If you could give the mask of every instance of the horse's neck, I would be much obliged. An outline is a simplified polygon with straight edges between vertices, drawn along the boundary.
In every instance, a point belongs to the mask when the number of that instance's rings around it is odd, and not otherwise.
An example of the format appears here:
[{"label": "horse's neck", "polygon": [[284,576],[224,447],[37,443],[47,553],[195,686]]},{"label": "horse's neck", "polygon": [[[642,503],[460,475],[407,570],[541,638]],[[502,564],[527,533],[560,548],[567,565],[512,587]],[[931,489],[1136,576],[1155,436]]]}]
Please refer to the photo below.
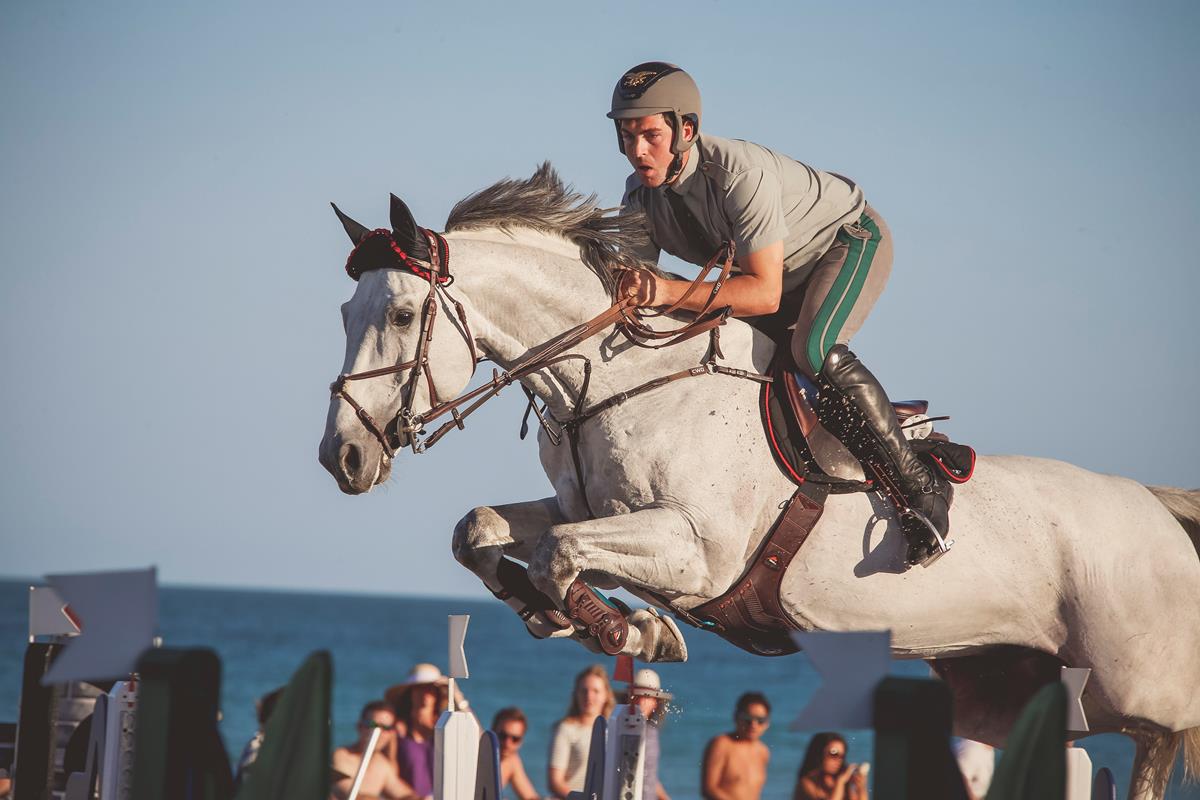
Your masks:
[{"label": "horse's neck", "polygon": [[[449,236],[457,265],[451,264],[463,291],[482,320],[470,322],[485,354],[506,369],[552,338],[597,316],[611,305],[611,298],[599,277],[581,262],[577,247],[561,238],[524,229],[508,234],[496,231],[460,232]],[[679,345],[657,350],[638,348],[610,329],[571,349],[591,362],[588,405],[648,380],[700,363],[708,348],[708,337],[700,336]],[[523,381],[560,418],[571,410],[584,382],[583,359],[569,359]],[[749,367],[751,340],[747,326],[727,326],[721,340],[727,364]],[[663,319],[662,326],[675,327],[680,323]]]}]

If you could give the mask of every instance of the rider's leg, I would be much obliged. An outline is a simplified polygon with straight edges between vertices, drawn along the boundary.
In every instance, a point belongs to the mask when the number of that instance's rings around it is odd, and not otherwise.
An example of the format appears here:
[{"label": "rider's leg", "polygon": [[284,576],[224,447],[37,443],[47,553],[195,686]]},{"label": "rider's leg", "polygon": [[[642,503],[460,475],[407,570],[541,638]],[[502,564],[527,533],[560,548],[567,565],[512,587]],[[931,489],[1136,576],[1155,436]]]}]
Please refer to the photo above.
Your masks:
[{"label": "rider's leg", "polygon": [[[844,344],[833,346],[817,379],[821,394],[818,413],[826,427],[839,437],[889,495],[900,494],[902,498],[891,497],[894,503],[901,503],[923,515],[945,540],[948,527],[948,514],[952,493],[952,486],[917,458],[901,431],[894,411],[884,391],[872,374]],[[938,550],[936,539],[923,521],[910,515],[902,515],[901,523],[908,543],[906,561],[911,564],[921,563]]]},{"label": "rider's leg", "polygon": [[[915,457],[897,422],[888,397],[876,379],[845,346],[862,325],[889,278],[893,254],[890,230],[877,212],[868,207],[856,224],[845,225],[808,280],[792,343],[792,353],[799,369],[821,386],[823,396],[817,410],[823,424],[849,448],[865,467],[884,474],[869,476],[890,482],[903,496],[903,503],[927,516],[945,537],[950,486],[927,468]],[[935,539],[927,527],[910,518],[902,520],[908,545],[907,559],[911,564],[925,560],[935,547]]]}]

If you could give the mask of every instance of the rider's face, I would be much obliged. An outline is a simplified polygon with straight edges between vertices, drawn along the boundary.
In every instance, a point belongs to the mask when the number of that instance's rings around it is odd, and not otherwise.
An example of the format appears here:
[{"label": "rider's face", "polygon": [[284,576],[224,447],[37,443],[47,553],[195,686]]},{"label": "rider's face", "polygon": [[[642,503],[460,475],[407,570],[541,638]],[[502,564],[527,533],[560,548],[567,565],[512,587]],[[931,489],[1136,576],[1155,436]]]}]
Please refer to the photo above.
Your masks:
[{"label": "rider's face", "polygon": [[[672,129],[661,113],[645,117],[619,121],[622,142],[625,154],[638,175],[643,185],[654,189],[664,184],[674,155],[671,151]],[[691,136],[691,121],[684,123],[684,136]]]}]

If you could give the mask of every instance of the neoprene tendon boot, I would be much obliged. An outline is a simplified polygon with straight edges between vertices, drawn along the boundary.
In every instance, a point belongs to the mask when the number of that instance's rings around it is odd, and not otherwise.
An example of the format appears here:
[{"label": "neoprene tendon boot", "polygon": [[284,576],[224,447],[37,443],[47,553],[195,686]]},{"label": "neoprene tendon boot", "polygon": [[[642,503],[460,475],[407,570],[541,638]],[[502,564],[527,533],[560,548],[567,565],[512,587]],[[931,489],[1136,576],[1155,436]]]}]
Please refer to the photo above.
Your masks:
[{"label": "neoprene tendon boot", "polygon": [[930,525],[945,539],[948,529],[948,511],[952,496],[952,486],[919,460],[904,437],[889,399],[876,378],[845,345],[838,344],[831,349],[818,376],[820,392],[818,414],[823,424],[838,437],[882,488],[885,494],[900,513],[901,526],[907,542],[906,562],[910,565],[920,564],[942,551]]}]

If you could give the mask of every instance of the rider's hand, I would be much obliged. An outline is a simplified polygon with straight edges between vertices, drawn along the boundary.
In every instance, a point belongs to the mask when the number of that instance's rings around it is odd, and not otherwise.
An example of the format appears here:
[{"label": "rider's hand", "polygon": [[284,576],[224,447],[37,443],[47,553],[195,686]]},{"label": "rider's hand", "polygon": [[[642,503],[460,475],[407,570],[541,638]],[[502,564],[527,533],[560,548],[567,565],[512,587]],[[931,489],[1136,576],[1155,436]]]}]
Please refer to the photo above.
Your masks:
[{"label": "rider's hand", "polygon": [[631,298],[637,306],[650,307],[654,306],[657,293],[657,277],[648,270],[638,269],[626,269],[621,272],[618,284],[618,298]]}]

